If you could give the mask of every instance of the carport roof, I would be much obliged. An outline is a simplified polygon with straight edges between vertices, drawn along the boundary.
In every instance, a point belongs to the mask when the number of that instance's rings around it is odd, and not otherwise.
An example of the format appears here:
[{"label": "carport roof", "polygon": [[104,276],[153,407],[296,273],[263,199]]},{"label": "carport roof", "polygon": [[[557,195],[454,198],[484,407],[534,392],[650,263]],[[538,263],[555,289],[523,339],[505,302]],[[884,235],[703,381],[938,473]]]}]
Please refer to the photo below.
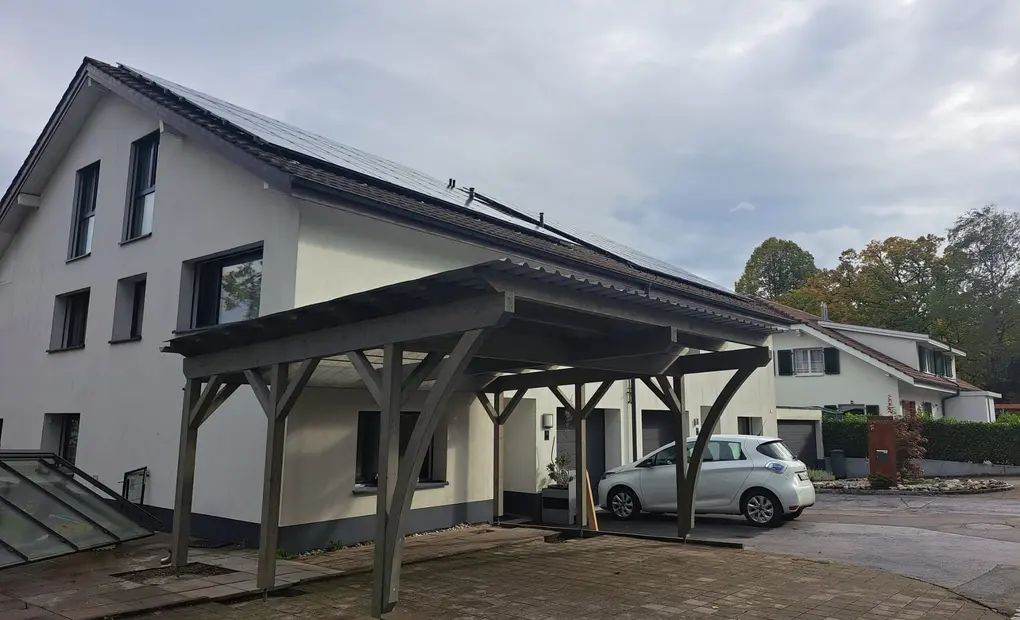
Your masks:
[{"label": "carport roof", "polygon": [[[163,351],[189,357],[260,343],[346,324],[351,324],[412,311],[423,307],[454,303],[501,291],[512,293],[513,283],[526,283],[531,290],[547,290],[576,295],[591,300],[592,314],[600,314],[595,307],[599,300],[623,302],[627,306],[662,315],[661,325],[670,325],[669,316],[680,322],[691,321],[707,327],[715,340],[725,333],[742,334],[757,342],[791,322],[784,315],[766,310],[750,313],[743,309],[710,304],[647,288],[643,290],[622,281],[599,278],[531,262],[523,262],[505,258],[354,294],[245,321],[181,333],[169,341]],[[573,335],[582,336],[587,332],[600,331],[578,324]],[[634,321],[634,328],[649,327],[648,321]],[[434,350],[428,346],[416,349],[412,344],[407,350]],[[690,334],[698,337],[700,330],[691,329]]]}]

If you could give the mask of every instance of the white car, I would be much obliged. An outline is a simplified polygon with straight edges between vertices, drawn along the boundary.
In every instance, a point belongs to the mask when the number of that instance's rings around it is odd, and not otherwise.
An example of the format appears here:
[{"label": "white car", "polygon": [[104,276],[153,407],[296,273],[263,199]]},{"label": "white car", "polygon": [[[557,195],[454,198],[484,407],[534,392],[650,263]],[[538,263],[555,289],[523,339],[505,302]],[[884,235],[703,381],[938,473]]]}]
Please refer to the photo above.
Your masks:
[{"label": "white car", "polygon": [[[782,521],[796,518],[808,507],[815,503],[815,491],[806,468],[779,438],[741,435],[713,435],[706,448],[695,494],[695,512],[703,514],[742,514],[753,525],[763,527],[776,525]],[[601,506],[618,519],[633,519],[642,511],[653,513],[677,513],[675,444],[671,443],[639,460],[607,471],[599,481],[598,489]],[[687,440],[688,457],[693,450],[694,440]]]}]

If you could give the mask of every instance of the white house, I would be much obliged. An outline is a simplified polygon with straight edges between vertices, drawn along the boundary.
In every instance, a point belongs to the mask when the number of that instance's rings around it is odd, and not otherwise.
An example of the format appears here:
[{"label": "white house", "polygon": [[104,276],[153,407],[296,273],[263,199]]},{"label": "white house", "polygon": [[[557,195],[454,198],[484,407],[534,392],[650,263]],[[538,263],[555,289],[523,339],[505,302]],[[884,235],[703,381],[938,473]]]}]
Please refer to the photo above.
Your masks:
[{"label": "white house", "polygon": [[[145,469],[144,505],[168,524],[174,499],[182,393],[181,359],[159,351],[170,335],[272,313],[504,257],[542,261],[594,278],[613,276],[649,291],[652,286],[696,303],[777,324],[790,322],[768,307],[601,238],[505,206],[453,180],[444,182],[140,71],[85,59],[0,205],[0,448],[53,450],[116,489],[127,472]],[[327,387],[311,382],[287,422],[280,546],[296,550],[370,539],[374,528],[378,412],[367,390]],[[238,391],[202,428],[197,455],[193,534],[216,540],[257,541],[266,426],[256,397],[248,389]],[[447,423],[437,431],[414,497],[411,531],[491,519],[493,426],[472,392],[456,394]],[[672,428],[651,393],[618,381],[589,424],[592,477],[672,439]],[[542,414],[555,414],[558,403],[548,390],[530,392],[506,426],[506,511],[530,514],[545,483],[545,466],[567,428],[543,429]],[[771,365],[755,373],[734,398],[718,430],[776,433],[775,376]],[[684,378],[684,405],[692,414],[692,432],[732,371]],[[408,404],[408,430],[425,396],[421,392]]]},{"label": "white house", "polygon": [[779,431],[792,444],[799,444],[813,422],[820,420],[821,410],[872,415],[900,415],[907,410],[928,414],[935,418],[948,417],[960,420],[994,422],[994,399],[1000,396],[957,378],[956,359],[965,356],[965,352],[923,334],[837,323],[784,305],[772,303],[773,307],[796,322],[791,329],[773,337],[773,344],[776,375],[776,401],[780,410]]}]

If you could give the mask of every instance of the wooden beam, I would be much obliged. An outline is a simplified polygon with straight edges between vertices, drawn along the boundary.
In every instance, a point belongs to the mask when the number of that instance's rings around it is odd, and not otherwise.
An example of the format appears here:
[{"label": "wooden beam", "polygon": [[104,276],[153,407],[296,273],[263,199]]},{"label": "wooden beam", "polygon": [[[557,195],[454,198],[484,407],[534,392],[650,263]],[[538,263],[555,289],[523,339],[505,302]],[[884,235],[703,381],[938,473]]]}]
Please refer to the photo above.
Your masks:
[{"label": "wooden beam", "polygon": [[272,398],[269,387],[264,379],[258,371],[250,369],[243,371],[259,403],[267,417],[271,419],[275,418],[274,412],[275,408],[272,402]]},{"label": "wooden beam", "polygon": [[382,380],[379,371],[375,369],[363,351],[360,350],[347,353],[346,356],[362,380],[373,399],[378,404],[382,402]]},{"label": "wooden beam", "polygon": [[498,418],[498,424],[502,425],[506,423],[519,404],[521,402],[527,391],[525,390],[518,390],[511,399],[500,414]]},{"label": "wooden beam", "polygon": [[[276,568],[284,454],[285,449],[286,417],[277,414],[281,410],[282,398],[286,392],[288,381],[288,364],[280,363],[272,366],[270,370],[271,391],[267,402],[263,405],[267,420],[267,430],[265,452],[263,488],[259,543],[258,568],[256,586],[263,591],[274,588]],[[262,381],[261,375],[257,380]]]},{"label": "wooden beam", "polygon": [[[685,317],[679,313],[681,306],[671,306],[663,300],[661,308],[650,307],[627,300],[608,297],[568,289],[558,286],[487,273],[484,278],[497,290],[513,291],[514,295],[522,299],[569,309],[577,312],[637,323],[675,327],[681,334],[681,342],[685,334],[695,338],[702,338],[725,342],[734,342],[752,346],[762,346],[767,340],[768,334],[760,332],[766,328],[749,326],[746,330]],[[764,325],[769,323],[764,319],[755,321]],[[740,316],[739,311],[732,311],[735,316]]]},{"label": "wooden beam", "polygon": [[384,346],[381,398],[377,401],[380,407],[380,426],[377,475],[376,522],[372,600],[373,616],[379,618],[396,603],[397,584],[392,583],[396,541],[391,540],[390,533],[394,528],[393,499],[397,484],[400,460],[399,451],[399,432],[402,398],[403,349],[400,345],[391,343]]},{"label": "wooden beam", "polygon": [[179,440],[171,546],[171,560],[174,567],[179,569],[187,564],[190,540],[191,520],[197,447],[198,426],[192,424],[191,413],[201,397],[201,382],[195,379],[188,379],[184,387],[182,417]]},{"label": "wooden beam", "polygon": [[291,412],[303,390],[306,386],[312,376],[320,361],[317,357],[302,362],[298,369],[295,377],[288,385],[284,394],[278,400],[276,413],[277,417],[281,417],[286,418]]},{"label": "wooden beam", "polygon": [[596,391],[588,401],[584,405],[580,413],[582,418],[587,418],[596,407],[614,383],[614,381],[604,381],[596,390]]},{"label": "wooden beam", "polygon": [[[557,385],[550,385],[549,388],[554,395],[560,402],[567,411],[572,413],[576,411],[577,409],[563,393]],[[581,406],[579,403],[578,408]]]},{"label": "wooden beam", "polygon": [[575,384],[574,389],[575,414],[574,418],[575,430],[575,507],[577,518],[577,528],[582,533],[588,522],[586,494],[587,464],[586,418],[583,414],[585,400],[584,389],[584,384]]},{"label": "wooden beam", "polygon": [[402,402],[407,402],[413,393],[418,390],[423,382],[436,371],[443,361],[445,356],[441,353],[435,352],[431,352],[423,359],[418,363],[404,379],[401,390],[402,396]]},{"label": "wooden beam", "polygon": [[190,412],[190,423],[194,424],[197,419],[201,417],[212,404],[219,390],[223,383],[222,377],[215,375],[210,377],[203,390],[197,402]]},{"label": "wooden beam", "polygon": [[220,406],[239,388],[240,384],[226,384],[221,387],[211,405],[206,409],[202,415],[193,420],[193,424],[198,427],[205,423]]},{"label": "wooden beam", "polygon": [[498,377],[485,386],[486,391],[510,391],[582,383],[593,383],[611,380],[638,379],[658,374],[675,377],[684,375],[735,369],[749,365],[760,367],[767,365],[771,358],[770,349],[763,347],[753,347],[719,352],[680,356],[666,371],[659,373],[649,371],[643,372],[628,372],[574,368],[523,373]]},{"label": "wooden beam", "polygon": [[[498,423],[499,415],[498,409],[490,402],[486,393],[481,391],[476,393],[476,397],[482,405],[485,411],[489,417],[494,423]],[[497,407],[498,405],[498,393],[496,393],[497,401]]]},{"label": "wooden beam", "polygon": [[445,305],[431,307],[259,342],[186,358],[183,362],[185,377],[200,378],[251,368],[265,367],[278,363],[292,363],[307,359],[328,357],[354,351],[380,348],[389,343],[402,343],[502,325],[514,311],[514,297],[510,292],[483,295]]}]

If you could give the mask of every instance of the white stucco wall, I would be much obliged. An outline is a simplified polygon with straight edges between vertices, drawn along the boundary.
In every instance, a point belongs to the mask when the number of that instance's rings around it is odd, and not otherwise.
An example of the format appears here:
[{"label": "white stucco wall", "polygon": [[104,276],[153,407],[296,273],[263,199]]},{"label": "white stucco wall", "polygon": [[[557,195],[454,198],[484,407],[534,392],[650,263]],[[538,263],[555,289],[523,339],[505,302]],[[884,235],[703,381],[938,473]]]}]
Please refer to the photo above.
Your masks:
[{"label": "white stucco wall", "polygon": [[[367,391],[326,388],[306,388],[288,419],[281,516],[281,526],[332,520],[376,514],[376,495],[354,495],[357,446],[358,411],[378,411],[378,406]],[[441,445],[441,436],[446,436],[445,468],[435,461],[434,467],[445,471],[446,487],[416,490],[411,507],[418,508],[490,500],[492,496],[492,423],[472,393],[457,393],[450,399],[448,419],[436,432],[436,447]],[[427,392],[418,392],[404,407],[404,411],[421,411]],[[436,461],[444,458],[437,449]]]},{"label": "white stucco wall", "polygon": [[[840,373],[836,375],[810,376],[775,376],[776,403],[780,406],[795,407],[853,404],[878,405],[880,413],[884,413],[890,396],[898,403],[898,380],[869,363],[841,350],[840,355]],[[823,348],[830,345],[812,336],[797,330],[773,335],[773,351],[803,348]]]},{"label": "white stucco wall", "polygon": [[972,393],[962,392],[959,396],[946,401],[946,416],[962,421],[995,422],[994,405],[994,399],[982,393]]},{"label": "white stucco wall", "polygon": [[918,363],[917,342],[908,339],[878,335],[846,330],[839,330],[843,334],[918,370]]},{"label": "white stucco wall", "polygon": [[[923,411],[922,403],[927,402],[932,402],[932,414],[935,419],[943,417],[944,413],[942,409],[942,399],[948,397],[952,396],[954,392],[929,389],[919,385],[913,385],[900,382],[899,399],[894,403],[898,410],[901,410],[900,401],[912,401],[916,403],[918,412]],[[880,413],[885,414],[885,406]],[[947,401],[947,404],[952,401]]]},{"label": "white stucco wall", "polygon": [[[100,102],[43,192],[41,208],[24,223],[12,249],[0,261],[14,265],[7,284],[0,287],[0,414],[4,421],[4,448],[39,449],[45,413],[80,413],[81,419],[77,464],[118,490],[124,471],[149,466],[146,502],[169,508],[173,500],[183,380],[180,357],[159,353],[159,347],[176,327],[182,261],[256,242],[264,242],[264,266],[261,311],[268,314],[292,305],[298,226],[298,212],[282,195],[264,190],[261,181],[183,139],[165,133],[161,139],[152,237],[120,246],[132,142],[157,129],[157,121],[110,94]],[[201,430],[196,471],[195,511],[258,521],[265,419],[250,392],[242,388]],[[101,159],[95,231],[91,256],[65,264],[72,212],[75,171]],[[91,292],[85,349],[47,355],[55,295],[90,286]],[[117,279],[147,272],[147,293],[142,341],[110,346]]]},{"label": "white stucco wall", "polygon": [[297,270],[294,306],[301,306],[471,265],[501,258],[506,254],[456,240],[389,223],[370,217],[312,203],[300,201],[300,233],[297,250]]}]

